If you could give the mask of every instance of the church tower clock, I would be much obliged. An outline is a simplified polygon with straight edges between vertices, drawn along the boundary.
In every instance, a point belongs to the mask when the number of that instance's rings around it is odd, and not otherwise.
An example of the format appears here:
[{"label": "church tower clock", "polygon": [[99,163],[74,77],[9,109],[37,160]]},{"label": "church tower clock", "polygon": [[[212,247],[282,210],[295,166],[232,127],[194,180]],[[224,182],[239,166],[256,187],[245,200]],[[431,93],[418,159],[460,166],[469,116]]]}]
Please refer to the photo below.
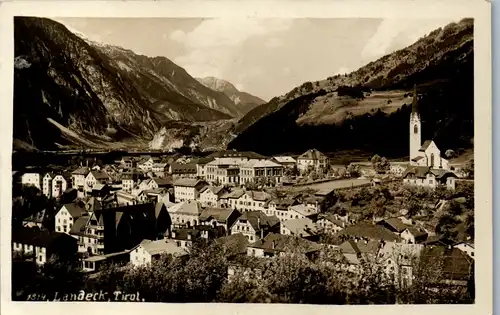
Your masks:
[{"label": "church tower clock", "polygon": [[413,95],[412,112],[410,116],[410,160],[417,156],[418,156],[418,152],[421,146],[421,121],[419,112],[418,107],[418,98],[416,88],[414,85]]}]

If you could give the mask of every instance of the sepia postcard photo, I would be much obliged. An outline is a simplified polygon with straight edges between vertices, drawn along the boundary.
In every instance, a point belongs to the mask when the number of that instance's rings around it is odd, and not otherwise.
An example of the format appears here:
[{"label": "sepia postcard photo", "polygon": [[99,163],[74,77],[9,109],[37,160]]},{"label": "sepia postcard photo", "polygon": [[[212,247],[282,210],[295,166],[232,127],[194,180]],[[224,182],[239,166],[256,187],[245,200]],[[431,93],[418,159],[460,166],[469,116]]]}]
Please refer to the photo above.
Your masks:
[{"label": "sepia postcard photo", "polygon": [[[2,174],[2,306],[16,313],[40,310],[49,313],[103,311],[143,311],[151,302],[157,312],[250,313],[256,310],[302,312],[296,305],[305,304],[303,312],[401,312],[400,304],[416,313],[426,303],[434,313],[483,314],[492,313],[491,98],[490,4],[484,1],[344,2],[329,4],[318,2],[263,3],[237,2],[86,2],[7,3],[2,8]],[[127,304],[91,302],[133,302]]]}]

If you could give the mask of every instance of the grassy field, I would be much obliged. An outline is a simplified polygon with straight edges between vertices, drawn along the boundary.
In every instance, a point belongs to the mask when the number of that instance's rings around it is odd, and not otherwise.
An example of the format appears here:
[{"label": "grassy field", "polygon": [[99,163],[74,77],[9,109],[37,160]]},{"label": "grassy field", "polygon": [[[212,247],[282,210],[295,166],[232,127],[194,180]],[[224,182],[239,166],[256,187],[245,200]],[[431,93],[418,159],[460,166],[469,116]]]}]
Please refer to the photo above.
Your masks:
[{"label": "grassy field", "polygon": [[297,125],[310,124],[314,125],[321,124],[331,124],[340,123],[349,116],[359,116],[368,113],[374,114],[379,109],[387,114],[394,112],[404,104],[410,104],[413,100],[405,95],[407,91],[397,90],[393,91],[374,92],[370,95],[368,95],[362,100],[353,99],[349,97],[340,97],[335,93],[330,93],[324,96],[317,97],[311,105],[308,111],[297,120]]}]

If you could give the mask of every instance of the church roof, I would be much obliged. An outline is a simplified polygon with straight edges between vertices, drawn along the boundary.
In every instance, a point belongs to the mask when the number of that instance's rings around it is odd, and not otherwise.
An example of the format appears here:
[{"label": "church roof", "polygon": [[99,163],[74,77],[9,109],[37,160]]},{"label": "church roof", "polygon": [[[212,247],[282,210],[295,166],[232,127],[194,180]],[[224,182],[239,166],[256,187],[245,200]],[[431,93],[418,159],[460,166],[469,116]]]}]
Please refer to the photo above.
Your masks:
[{"label": "church roof", "polygon": [[411,160],[416,162],[424,158],[423,156],[418,156],[413,158],[411,158],[413,159]]},{"label": "church roof", "polygon": [[426,166],[412,166],[414,167],[410,167],[404,172],[403,177],[403,178],[407,176],[407,175],[411,173],[415,175],[418,178],[425,178],[430,169],[430,167]]},{"label": "church roof", "polygon": [[427,148],[434,142],[431,140],[426,140],[423,144],[419,150],[419,151],[423,151],[427,150]]},{"label": "church roof", "polygon": [[444,177],[457,177],[453,172],[443,169],[434,169],[427,166],[412,166],[407,168],[403,174],[403,178],[404,178],[409,174],[413,174],[418,178],[424,178],[426,177],[429,172],[437,178],[440,179]]},{"label": "church roof", "polygon": [[418,108],[418,96],[416,88],[416,85],[414,85],[413,92],[412,113],[417,113],[417,115],[419,111]]}]

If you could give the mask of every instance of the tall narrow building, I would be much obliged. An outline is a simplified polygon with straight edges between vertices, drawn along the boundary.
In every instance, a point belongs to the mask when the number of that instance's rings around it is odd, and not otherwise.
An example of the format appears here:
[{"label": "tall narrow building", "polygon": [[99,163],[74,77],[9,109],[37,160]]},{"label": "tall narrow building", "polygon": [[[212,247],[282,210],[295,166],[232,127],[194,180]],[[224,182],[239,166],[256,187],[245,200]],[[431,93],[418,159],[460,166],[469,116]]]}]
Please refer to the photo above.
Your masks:
[{"label": "tall narrow building", "polygon": [[418,107],[418,98],[417,94],[416,85],[414,86],[413,95],[412,112],[410,116],[410,160],[414,158],[419,155],[419,150],[422,144],[421,141],[421,121],[419,112]]}]

